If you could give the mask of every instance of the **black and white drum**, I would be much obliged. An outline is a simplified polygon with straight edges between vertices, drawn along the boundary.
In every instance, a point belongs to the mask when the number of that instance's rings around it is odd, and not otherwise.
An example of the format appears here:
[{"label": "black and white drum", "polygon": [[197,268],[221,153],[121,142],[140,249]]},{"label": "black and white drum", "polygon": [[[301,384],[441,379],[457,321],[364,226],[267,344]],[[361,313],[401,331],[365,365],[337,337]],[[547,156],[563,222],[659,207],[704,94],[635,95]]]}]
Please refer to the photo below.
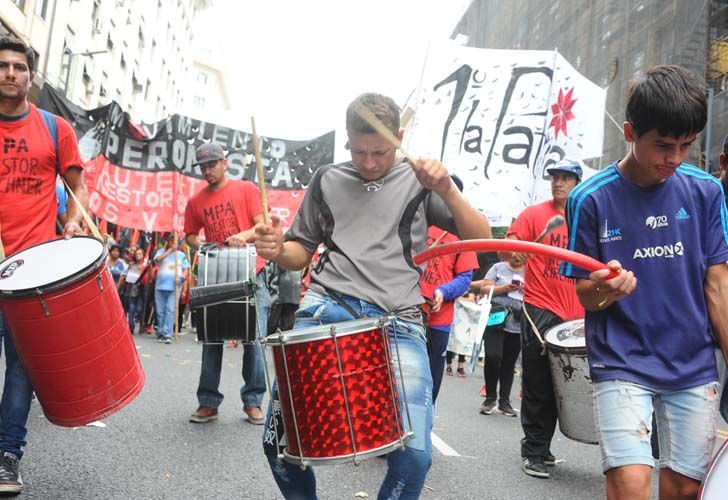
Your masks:
[{"label": "black and white drum", "polygon": [[593,403],[593,385],[590,376],[584,334],[584,321],[580,319],[571,321],[555,326],[547,332],[545,337],[552,376],[560,429],[565,436],[573,440],[590,444],[598,444]]},{"label": "black and white drum", "polygon": [[249,283],[250,293],[240,299],[201,308],[200,313],[196,315],[196,325],[198,337],[206,343],[219,343],[225,340],[237,339],[247,343],[254,342],[256,335],[256,313],[255,302],[256,258],[257,254],[254,246],[232,247],[216,244],[207,244],[200,247],[197,280],[197,288],[214,285],[238,282]]}]

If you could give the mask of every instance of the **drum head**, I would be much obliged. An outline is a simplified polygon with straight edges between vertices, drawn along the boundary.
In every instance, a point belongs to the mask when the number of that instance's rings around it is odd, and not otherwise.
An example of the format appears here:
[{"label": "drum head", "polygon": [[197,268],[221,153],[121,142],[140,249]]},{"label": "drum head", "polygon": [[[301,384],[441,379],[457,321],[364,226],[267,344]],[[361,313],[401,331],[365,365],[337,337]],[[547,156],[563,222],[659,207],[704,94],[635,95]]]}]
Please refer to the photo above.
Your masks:
[{"label": "drum head", "polygon": [[21,294],[25,292],[45,291],[96,268],[105,254],[105,248],[102,242],[94,238],[88,237],[75,237],[68,240],[64,239],[54,240],[30,247],[7,258],[0,264],[0,294],[9,295]]},{"label": "drum head", "polygon": [[725,441],[714,457],[712,462],[709,466],[706,476],[703,482],[702,489],[699,499],[710,500],[717,500],[725,497],[725,493],[728,486],[728,441]]},{"label": "drum head", "polygon": [[272,345],[292,344],[320,340],[334,337],[332,334],[332,329],[337,337],[368,331],[385,326],[393,319],[382,315],[383,317],[367,318],[302,328],[287,331],[271,335],[265,339],[265,343]]},{"label": "drum head", "polygon": [[546,333],[545,340],[548,345],[557,349],[566,350],[583,350],[586,346],[585,340],[584,323],[584,319],[578,319],[558,325],[552,328]]}]

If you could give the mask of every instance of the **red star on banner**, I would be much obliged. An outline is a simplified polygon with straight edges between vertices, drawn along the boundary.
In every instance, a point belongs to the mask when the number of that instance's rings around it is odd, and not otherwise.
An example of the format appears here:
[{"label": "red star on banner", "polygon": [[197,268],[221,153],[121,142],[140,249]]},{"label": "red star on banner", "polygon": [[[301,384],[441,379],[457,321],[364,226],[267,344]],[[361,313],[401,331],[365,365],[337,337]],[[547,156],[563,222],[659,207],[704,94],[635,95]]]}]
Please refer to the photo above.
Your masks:
[{"label": "red star on banner", "polygon": [[564,94],[562,89],[559,90],[557,102],[551,105],[552,119],[549,124],[549,128],[554,127],[555,138],[557,139],[560,131],[566,136],[568,137],[567,128],[568,121],[576,117],[571,110],[578,99],[572,99],[574,88],[573,87]]}]

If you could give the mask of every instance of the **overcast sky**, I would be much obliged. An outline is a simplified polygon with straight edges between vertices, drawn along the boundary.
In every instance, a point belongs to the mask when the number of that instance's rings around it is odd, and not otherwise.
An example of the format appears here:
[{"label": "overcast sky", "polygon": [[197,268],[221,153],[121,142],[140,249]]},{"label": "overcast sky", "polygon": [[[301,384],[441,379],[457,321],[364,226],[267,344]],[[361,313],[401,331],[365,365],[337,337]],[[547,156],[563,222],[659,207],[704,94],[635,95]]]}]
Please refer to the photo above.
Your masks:
[{"label": "overcast sky", "polygon": [[[389,95],[402,105],[418,84],[429,40],[447,40],[471,0],[271,0],[259,1],[215,0],[212,7],[201,13],[195,31],[198,39],[209,35],[212,46],[220,49],[221,64],[227,71],[232,104],[241,117],[238,127],[248,131],[250,115],[254,115],[258,132],[262,135],[293,139],[312,138],[333,129],[342,130],[346,105],[357,95],[366,91],[374,91]],[[337,137],[338,147],[344,141]]]}]

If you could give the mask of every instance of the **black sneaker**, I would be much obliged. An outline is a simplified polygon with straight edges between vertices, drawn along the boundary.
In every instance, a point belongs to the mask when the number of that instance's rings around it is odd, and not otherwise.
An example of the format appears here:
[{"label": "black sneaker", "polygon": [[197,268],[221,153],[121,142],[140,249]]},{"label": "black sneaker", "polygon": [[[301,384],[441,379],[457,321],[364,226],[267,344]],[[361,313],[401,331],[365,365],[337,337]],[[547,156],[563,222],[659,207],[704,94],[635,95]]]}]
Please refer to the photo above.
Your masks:
[{"label": "black sneaker", "polygon": [[8,452],[3,452],[0,456],[0,494],[6,494],[17,495],[23,490],[23,483],[19,471],[19,464],[20,460],[15,454]]},{"label": "black sneaker", "polygon": [[499,404],[498,407],[497,411],[502,414],[506,416],[513,417],[517,417],[517,412],[513,408],[510,403],[511,402],[506,401]]},{"label": "black sneaker", "polygon": [[544,465],[552,467],[556,465],[557,461],[556,457],[551,453],[549,452],[544,458]]},{"label": "black sneaker", "polygon": [[480,414],[488,415],[492,414],[496,406],[496,400],[494,400],[486,399],[481,405],[480,410]]},{"label": "black sneaker", "polygon": [[534,477],[548,479],[550,475],[541,457],[528,457],[523,460],[523,469],[526,474]]}]

